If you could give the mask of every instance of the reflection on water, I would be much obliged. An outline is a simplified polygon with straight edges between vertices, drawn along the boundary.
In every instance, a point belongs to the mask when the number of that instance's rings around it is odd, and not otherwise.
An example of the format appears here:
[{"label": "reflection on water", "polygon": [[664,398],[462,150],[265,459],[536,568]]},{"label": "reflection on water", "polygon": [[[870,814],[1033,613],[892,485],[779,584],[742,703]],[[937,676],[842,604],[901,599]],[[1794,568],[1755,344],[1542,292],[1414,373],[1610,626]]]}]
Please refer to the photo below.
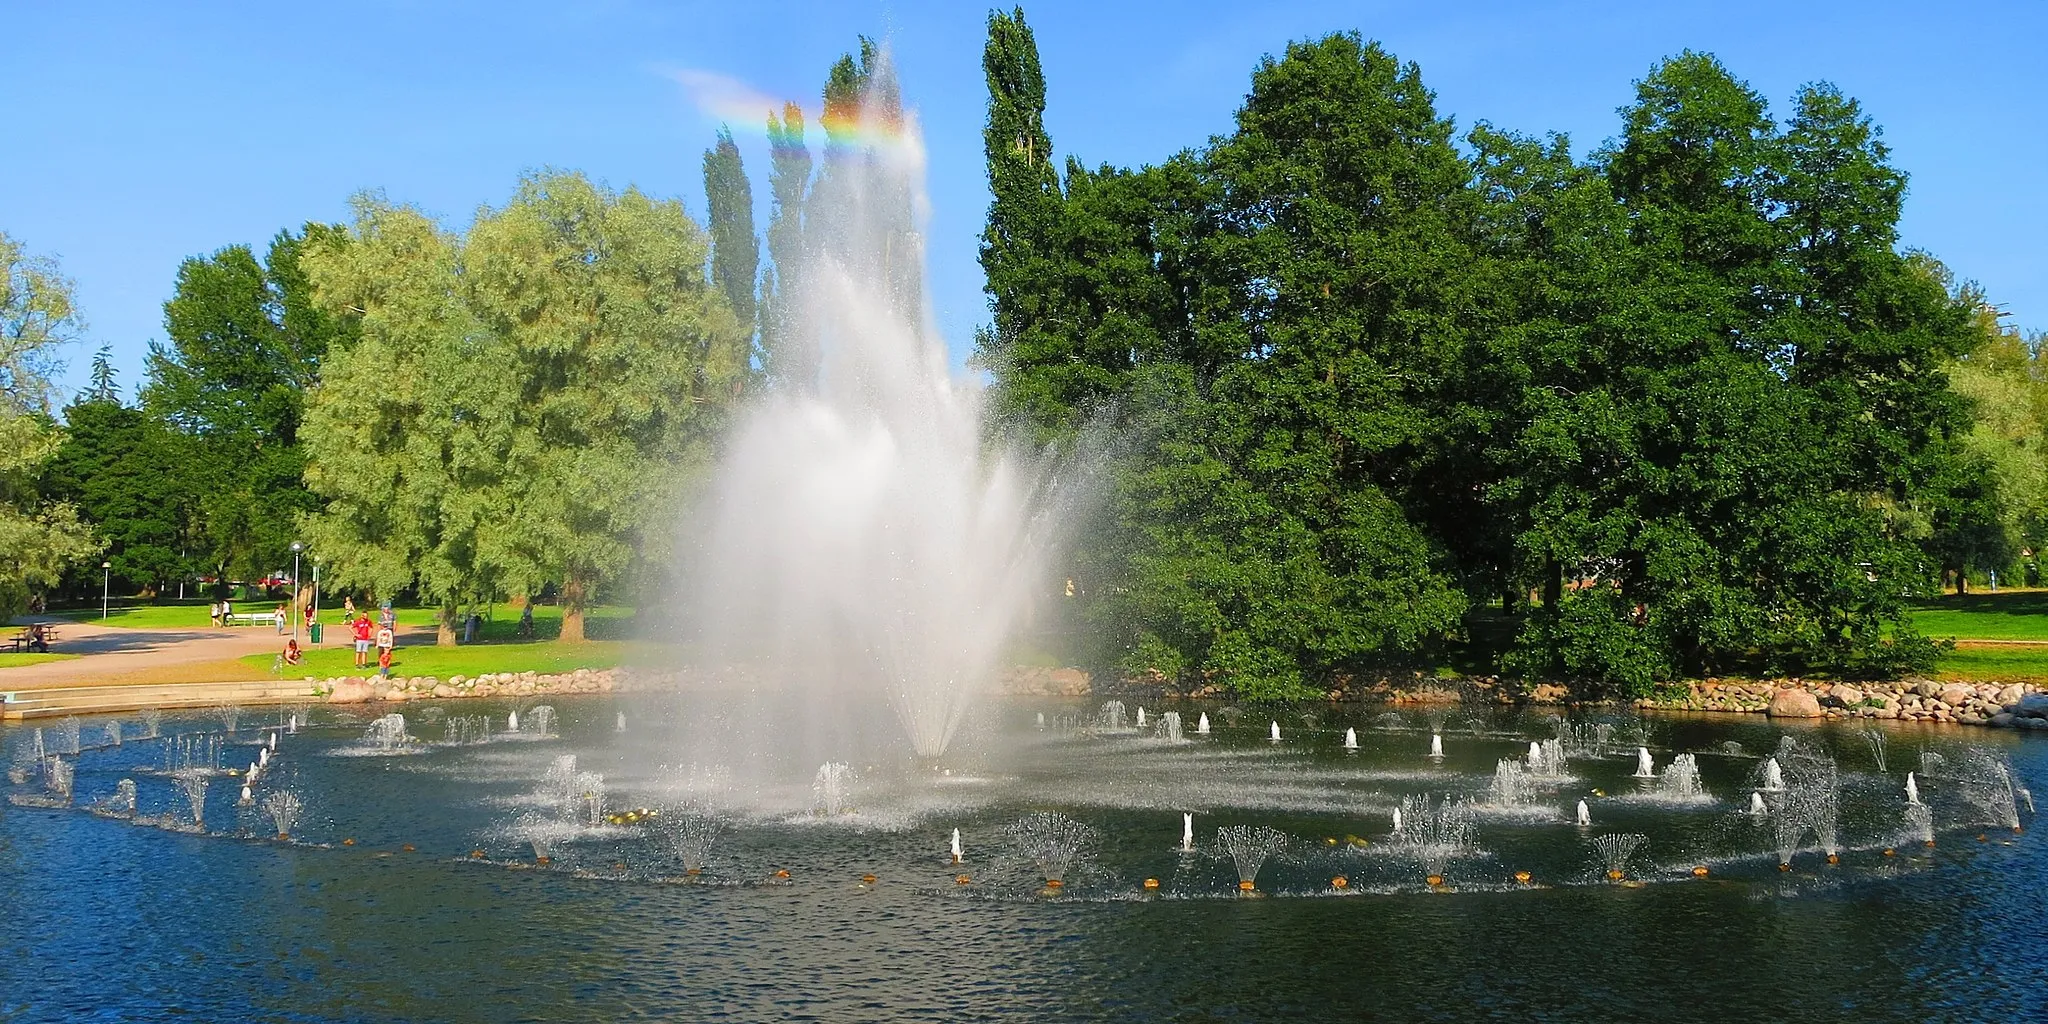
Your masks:
[{"label": "reflection on water", "polygon": [[[1858,732],[1800,728],[1791,743],[1763,721],[1602,719],[1576,722],[1491,713],[1470,723],[1339,709],[1301,715],[1218,714],[1207,737],[1091,707],[1010,704],[965,727],[962,750],[935,764],[865,744],[856,712],[830,737],[778,751],[721,749],[709,724],[736,712],[705,697],[558,699],[552,736],[506,726],[535,708],[474,702],[406,708],[406,722],[320,707],[259,769],[219,768],[196,816],[180,778],[196,750],[229,767],[263,762],[266,712],[248,711],[230,736],[218,716],[164,717],[159,740],[136,717],[122,744],[90,742],[110,723],[87,721],[83,754],[20,727],[0,734],[23,795],[47,794],[48,758],[62,755],[72,806],[0,808],[0,1021],[181,1016],[195,1020],[1044,1019],[1748,1019],[2048,1019],[2033,960],[2048,939],[2048,867],[2024,797],[2048,778],[2048,740],[1975,731],[1898,729],[1876,744]],[[1791,766],[1782,790],[1764,790],[1766,757]],[[1445,757],[1427,757],[1432,732],[1445,736]],[[1656,777],[1635,779],[1642,746]],[[1268,723],[1291,722],[1276,746]]]}]

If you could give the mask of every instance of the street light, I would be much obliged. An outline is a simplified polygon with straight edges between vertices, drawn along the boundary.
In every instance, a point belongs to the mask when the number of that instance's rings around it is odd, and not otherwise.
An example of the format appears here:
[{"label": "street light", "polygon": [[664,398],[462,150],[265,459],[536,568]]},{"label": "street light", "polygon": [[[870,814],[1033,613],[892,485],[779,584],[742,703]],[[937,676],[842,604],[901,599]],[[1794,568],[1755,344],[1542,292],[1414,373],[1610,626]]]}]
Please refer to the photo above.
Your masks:
[{"label": "street light", "polygon": [[320,574],[321,560],[318,555],[313,558],[314,567],[312,613],[316,622],[319,608],[320,586]]},{"label": "street light", "polygon": [[108,608],[110,588],[110,561],[103,561],[102,565],[103,571],[103,605],[102,616],[103,622],[108,616]]},{"label": "street light", "polygon": [[291,543],[291,549],[294,555],[294,567],[292,577],[292,595],[293,639],[297,638],[299,634],[299,628],[303,615],[299,597],[300,557],[304,545],[297,540]]}]

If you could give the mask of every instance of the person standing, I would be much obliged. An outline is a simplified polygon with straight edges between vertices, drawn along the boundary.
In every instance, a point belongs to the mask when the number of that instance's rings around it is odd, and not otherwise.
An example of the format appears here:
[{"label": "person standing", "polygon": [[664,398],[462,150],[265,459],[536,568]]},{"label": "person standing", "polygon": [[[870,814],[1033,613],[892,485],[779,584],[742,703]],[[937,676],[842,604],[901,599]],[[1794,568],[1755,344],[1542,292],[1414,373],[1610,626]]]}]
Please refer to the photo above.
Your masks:
[{"label": "person standing", "polygon": [[378,659],[379,676],[388,679],[391,674],[393,652],[390,647],[386,646],[380,648]]},{"label": "person standing", "polygon": [[395,647],[395,633],[390,627],[379,627],[375,634],[375,644],[380,652],[387,652]]},{"label": "person standing", "polygon": [[367,615],[359,614],[351,625],[354,643],[354,667],[359,668],[366,667],[372,636],[372,626]]},{"label": "person standing", "polygon": [[219,627],[221,623],[219,604],[218,600],[210,600],[208,608],[209,622],[212,627]]},{"label": "person standing", "polygon": [[280,602],[274,614],[274,618],[277,634],[282,636],[286,631],[290,616],[288,602]]},{"label": "person standing", "polygon": [[382,629],[395,630],[396,616],[390,600],[385,600],[380,607],[378,624]]},{"label": "person standing", "polygon": [[351,595],[345,596],[344,603],[344,621],[352,622],[356,617],[357,611]]}]

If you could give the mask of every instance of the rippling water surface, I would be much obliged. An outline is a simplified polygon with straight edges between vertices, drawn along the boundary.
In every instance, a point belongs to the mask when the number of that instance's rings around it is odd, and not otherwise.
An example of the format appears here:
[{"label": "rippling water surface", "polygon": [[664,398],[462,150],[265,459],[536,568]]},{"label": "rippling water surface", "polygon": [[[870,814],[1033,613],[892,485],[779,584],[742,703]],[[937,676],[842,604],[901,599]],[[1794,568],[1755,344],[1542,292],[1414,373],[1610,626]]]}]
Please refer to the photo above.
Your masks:
[{"label": "rippling water surface", "polygon": [[[240,778],[213,779],[202,834],[97,817],[82,808],[135,778],[142,819],[181,815],[162,739],[98,748],[103,720],[83,721],[73,809],[0,806],[0,1021],[168,1019],[314,1021],[1115,1019],[1120,1020],[2048,1020],[2048,858],[2024,808],[2025,835],[1989,826],[1939,777],[1922,782],[1941,834],[1932,850],[1898,836],[1899,784],[1927,749],[1957,764],[1971,745],[2008,759],[2023,786],[2048,790],[2048,738],[1956,730],[1891,730],[1884,773],[1858,730],[1799,729],[1799,742],[1831,751],[1842,771],[1842,863],[1829,866],[1810,836],[1783,873],[1767,826],[1744,813],[1752,783],[1782,731],[1756,720],[1609,719],[1620,739],[1602,756],[1582,755],[1520,807],[1488,807],[1494,765],[1554,731],[1541,715],[1453,715],[1443,726],[1447,758],[1430,762],[1425,718],[1330,711],[1282,716],[1283,741],[1271,744],[1263,712],[1189,742],[1073,729],[1093,708],[1011,705],[992,708],[947,764],[909,763],[883,745],[840,744],[852,772],[842,816],[820,816],[812,753],[839,740],[810,736],[782,751],[720,746],[718,725],[732,710],[698,698],[556,699],[562,735],[443,746],[447,717],[534,709],[468,702],[404,708],[417,743],[391,755],[363,749],[371,714],[316,708],[309,728],[287,736],[257,798],[287,787],[307,805],[289,845],[254,810],[235,807]],[[1475,801],[1476,842],[1452,857],[1437,888],[1390,837],[1390,813],[1404,795],[1462,795]],[[1083,860],[1055,896],[1006,834],[1020,816],[1051,809],[1093,829]],[[574,754],[583,793],[603,774],[604,813],[668,807],[667,820],[577,827],[542,795],[560,757]],[[1261,898],[1239,898],[1232,864],[1213,847],[1216,828],[1232,824],[1274,826],[1292,842],[1256,875]],[[716,810],[726,826],[702,875],[690,880],[661,834],[685,805]],[[1633,778],[1637,738],[1664,768],[1676,753],[1696,751],[1709,801],[1670,801]],[[1621,831],[1647,837],[1619,886],[1589,856],[1589,838]],[[270,711],[250,711],[222,749],[222,766],[247,766]],[[33,730],[0,733],[12,764],[32,755]],[[166,735],[221,731],[218,719],[172,717]],[[1179,851],[1183,811],[1196,813],[1196,852]],[[849,734],[889,735],[884,721],[848,723]],[[967,862],[947,858],[951,829],[961,829]],[[1588,801],[1593,828],[1572,824],[1576,800]],[[1339,749],[1344,727],[1359,728],[1361,751]],[[553,855],[535,867],[534,837]],[[45,747],[65,743],[46,722]]]}]

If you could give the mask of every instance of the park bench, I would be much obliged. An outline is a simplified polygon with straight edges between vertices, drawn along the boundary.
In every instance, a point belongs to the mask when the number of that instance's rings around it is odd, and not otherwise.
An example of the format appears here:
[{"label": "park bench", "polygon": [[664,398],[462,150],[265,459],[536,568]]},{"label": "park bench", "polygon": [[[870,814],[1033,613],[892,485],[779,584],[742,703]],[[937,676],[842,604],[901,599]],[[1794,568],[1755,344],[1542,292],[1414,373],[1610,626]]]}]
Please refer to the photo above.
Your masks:
[{"label": "park bench", "polygon": [[232,613],[227,618],[227,625],[275,625],[278,620],[277,613],[273,611],[260,613]]}]

